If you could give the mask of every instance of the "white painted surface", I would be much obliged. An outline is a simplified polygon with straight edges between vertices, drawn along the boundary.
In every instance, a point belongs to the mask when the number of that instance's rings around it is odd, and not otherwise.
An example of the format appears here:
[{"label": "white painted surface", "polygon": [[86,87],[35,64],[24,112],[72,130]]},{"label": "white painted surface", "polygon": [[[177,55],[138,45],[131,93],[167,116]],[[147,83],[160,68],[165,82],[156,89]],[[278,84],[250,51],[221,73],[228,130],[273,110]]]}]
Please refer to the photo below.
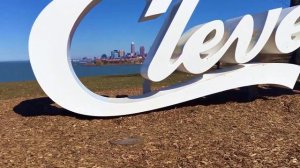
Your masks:
[{"label": "white painted surface", "polygon": [[[29,43],[30,60],[35,75],[42,88],[51,99],[61,106],[76,113],[92,116],[118,116],[139,113],[173,105],[223,91],[239,87],[260,84],[277,84],[292,88],[300,72],[300,68],[296,65],[284,64],[246,64],[233,66],[229,69],[224,69],[205,74],[201,77],[160,91],[136,97],[122,98],[108,98],[97,95],[88,90],[80,81],[75,74],[70,61],[69,54],[70,43],[76,27],[83,17],[100,0],[53,0],[43,11],[39,16],[33,26]],[[150,55],[143,68],[143,76],[153,81],[161,81],[177,69],[196,74],[202,73],[222,57],[224,52],[233,43],[229,39],[244,38],[245,43],[236,44],[237,50],[235,55],[233,50],[227,59],[237,63],[242,63],[246,62],[263,48],[265,53],[276,46],[280,52],[284,46],[278,41],[286,35],[281,29],[288,28],[298,35],[298,27],[290,28],[290,23],[294,21],[294,17],[299,15],[298,8],[284,10],[283,14],[280,9],[276,9],[262,15],[265,16],[269,15],[266,26],[254,27],[260,30],[264,28],[261,39],[251,40],[249,35],[243,34],[244,30],[250,34],[254,28],[245,26],[253,24],[252,16],[248,15],[243,18],[228,21],[224,23],[220,21],[213,21],[206,25],[199,26],[186,33],[182,37],[183,31],[199,0],[184,0],[178,3],[179,8],[173,8],[177,11],[168,17],[149,53]],[[165,12],[170,5],[170,1],[153,0],[146,12],[147,17]],[[216,36],[211,38],[210,42],[205,42],[206,35],[212,31],[217,30]],[[298,43],[291,41],[288,51],[295,49]],[[269,36],[276,38],[275,42],[268,41],[267,46],[263,46]],[[209,55],[202,59],[199,55],[202,52]],[[270,35],[273,27],[278,27],[276,32]],[[276,22],[276,19],[283,21],[283,26]],[[182,55],[177,49],[183,46]],[[255,47],[250,51],[247,46]],[[259,18],[260,24],[264,19]],[[241,26],[234,29],[237,24]]]}]

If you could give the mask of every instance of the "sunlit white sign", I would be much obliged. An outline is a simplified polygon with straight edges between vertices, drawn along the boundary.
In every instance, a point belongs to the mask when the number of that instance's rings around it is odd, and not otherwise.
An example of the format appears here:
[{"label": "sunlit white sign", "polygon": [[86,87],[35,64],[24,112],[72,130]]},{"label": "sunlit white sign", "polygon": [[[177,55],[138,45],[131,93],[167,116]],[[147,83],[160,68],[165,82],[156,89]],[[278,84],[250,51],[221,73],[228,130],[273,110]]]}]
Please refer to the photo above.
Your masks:
[{"label": "sunlit white sign", "polygon": [[[300,47],[300,7],[281,9],[274,9],[264,13],[255,15],[248,15],[223,22],[218,20],[194,27],[186,32],[184,30],[200,0],[181,0],[175,5],[167,18],[150,50],[147,58],[142,68],[141,73],[143,77],[155,82],[161,81],[177,70],[189,73],[202,75],[190,81],[155,92],[135,97],[121,98],[108,98],[97,95],[86,88],[80,81],[74,72],[69,57],[69,50],[73,35],[82,18],[101,0],[53,0],[41,13],[34,24],[31,33],[29,43],[30,62],[37,80],[47,95],[62,107],[79,114],[94,116],[118,116],[139,113],[173,105],[230,89],[257,84],[277,84],[293,88],[300,72],[300,67],[292,64],[274,63],[259,63],[245,64],[261,53],[290,53]],[[148,0],[148,5],[141,17],[141,21],[152,19],[166,12],[173,0]],[[207,73],[218,61],[234,64],[234,66],[217,71]]]}]

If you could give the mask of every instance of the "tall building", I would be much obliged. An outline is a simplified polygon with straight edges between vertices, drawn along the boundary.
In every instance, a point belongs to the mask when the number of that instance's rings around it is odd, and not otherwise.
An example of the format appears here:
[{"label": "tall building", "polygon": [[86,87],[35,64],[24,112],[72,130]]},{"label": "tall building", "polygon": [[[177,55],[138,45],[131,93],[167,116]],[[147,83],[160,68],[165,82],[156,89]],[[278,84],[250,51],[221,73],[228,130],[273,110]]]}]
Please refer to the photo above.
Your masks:
[{"label": "tall building", "polygon": [[119,57],[125,57],[126,53],[125,50],[119,50]]},{"label": "tall building", "polygon": [[133,43],[132,41],[131,46],[131,56],[135,56],[136,54],[134,41]]},{"label": "tall building", "polygon": [[120,57],[119,56],[119,51],[118,50],[115,50],[111,51],[111,57],[112,59]]},{"label": "tall building", "polygon": [[146,47],[142,46],[140,48],[140,56],[145,57],[145,48]]}]

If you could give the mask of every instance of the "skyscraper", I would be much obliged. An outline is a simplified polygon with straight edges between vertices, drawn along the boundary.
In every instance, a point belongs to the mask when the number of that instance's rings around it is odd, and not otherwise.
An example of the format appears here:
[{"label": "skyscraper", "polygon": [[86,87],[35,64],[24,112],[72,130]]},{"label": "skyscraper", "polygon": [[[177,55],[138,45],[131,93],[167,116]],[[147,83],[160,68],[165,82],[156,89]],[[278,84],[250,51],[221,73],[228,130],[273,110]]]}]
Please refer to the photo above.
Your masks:
[{"label": "skyscraper", "polygon": [[119,57],[119,51],[118,50],[114,50],[112,51],[111,52],[111,58],[114,59]]},{"label": "skyscraper", "polygon": [[126,55],[125,50],[119,50],[119,57],[124,57]]},{"label": "skyscraper", "polygon": [[145,48],[146,47],[142,46],[140,48],[140,56],[145,57]]},{"label": "skyscraper", "polygon": [[133,43],[132,41],[131,46],[131,56],[135,56],[136,54],[134,41]]}]

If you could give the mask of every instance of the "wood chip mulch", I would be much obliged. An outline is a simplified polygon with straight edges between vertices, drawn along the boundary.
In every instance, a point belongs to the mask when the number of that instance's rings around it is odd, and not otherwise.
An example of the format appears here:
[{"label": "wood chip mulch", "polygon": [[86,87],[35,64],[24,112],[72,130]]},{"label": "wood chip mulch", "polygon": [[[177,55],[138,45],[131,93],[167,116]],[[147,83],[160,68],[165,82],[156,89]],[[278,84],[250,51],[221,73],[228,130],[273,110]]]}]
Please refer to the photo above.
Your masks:
[{"label": "wood chip mulch", "polygon": [[[115,118],[94,118],[77,115],[58,107],[48,97],[23,97],[0,101],[0,167],[44,167],[48,168],[57,167],[140,167],[300,167],[300,98],[299,91],[292,91],[281,88],[264,86],[259,88],[259,96],[254,100],[249,100],[246,93],[242,90],[232,90],[160,110],[138,115]],[[140,90],[131,89],[123,92],[130,95],[137,94]],[[108,91],[100,94],[113,96],[115,91]]]}]

